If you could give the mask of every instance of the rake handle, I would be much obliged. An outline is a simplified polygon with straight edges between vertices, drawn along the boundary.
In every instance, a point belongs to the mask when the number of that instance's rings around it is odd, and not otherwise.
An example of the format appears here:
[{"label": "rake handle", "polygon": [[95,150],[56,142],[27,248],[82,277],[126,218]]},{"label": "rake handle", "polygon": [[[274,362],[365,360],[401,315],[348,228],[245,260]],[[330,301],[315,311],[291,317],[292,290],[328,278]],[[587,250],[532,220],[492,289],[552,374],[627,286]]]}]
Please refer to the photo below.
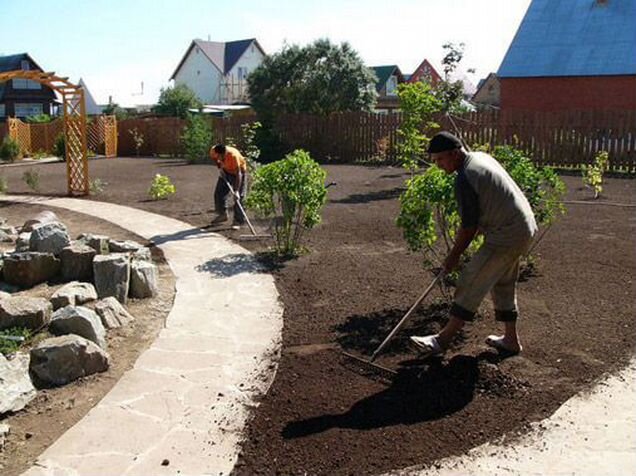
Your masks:
[{"label": "rake handle", "polygon": [[239,208],[241,212],[245,218],[249,228],[253,235],[256,236],[257,234],[250,221],[241,203],[240,198],[237,197],[235,191],[230,183],[227,179],[223,170],[220,170],[220,175],[226,184],[235,199],[235,201]]},{"label": "rake handle", "polygon": [[373,362],[383,349],[401,328],[415,310],[428,295],[439,280],[443,277],[444,272],[442,269],[436,276],[425,290],[389,334],[373,353],[369,362]]}]

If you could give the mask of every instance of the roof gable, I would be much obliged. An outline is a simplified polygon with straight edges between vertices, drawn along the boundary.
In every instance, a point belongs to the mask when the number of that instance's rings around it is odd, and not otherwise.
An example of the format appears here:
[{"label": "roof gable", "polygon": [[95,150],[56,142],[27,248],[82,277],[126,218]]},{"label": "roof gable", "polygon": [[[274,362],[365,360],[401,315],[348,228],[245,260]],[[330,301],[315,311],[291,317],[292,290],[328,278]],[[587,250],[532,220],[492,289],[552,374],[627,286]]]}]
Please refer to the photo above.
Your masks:
[{"label": "roof gable", "polygon": [[[28,60],[35,68],[35,70],[43,71],[41,67],[32,59],[28,53],[22,53],[18,54],[5,56],[0,56],[0,72],[5,72],[10,71],[21,70],[21,62],[24,60]],[[4,97],[5,89],[5,82],[0,82],[0,100]]]},{"label": "roof gable", "polygon": [[427,59],[424,59],[409,78],[408,82],[415,82],[419,81],[423,78],[429,76],[433,85],[441,80],[441,76],[433,66]]},{"label": "roof gable", "polygon": [[371,67],[378,79],[375,86],[377,92],[380,92],[387,82],[390,77],[394,74],[398,76],[398,80],[403,81],[404,79],[402,73],[397,65],[387,65],[383,66],[377,66]]},{"label": "roof gable", "polygon": [[592,76],[636,74],[636,0],[533,0],[526,13],[498,71],[498,77]]}]

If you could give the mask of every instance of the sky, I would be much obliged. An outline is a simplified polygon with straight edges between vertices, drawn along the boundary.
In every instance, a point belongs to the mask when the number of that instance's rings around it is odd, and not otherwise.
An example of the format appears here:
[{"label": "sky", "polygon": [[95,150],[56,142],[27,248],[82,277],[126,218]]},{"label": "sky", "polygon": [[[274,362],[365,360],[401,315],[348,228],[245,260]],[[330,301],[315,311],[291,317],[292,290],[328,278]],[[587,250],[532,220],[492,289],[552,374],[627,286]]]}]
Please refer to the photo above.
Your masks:
[{"label": "sky", "polygon": [[348,41],[368,66],[397,64],[403,73],[411,73],[425,58],[438,68],[444,55],[443,43],[465,43],[465,56],[460,65],[464,70],[475,69],[468,77],[474,84],[498,68],[531,0],[199,0],[0,0],[0,56],[27,52],[46,71],[53,71],[75,82],[82,78],[99,105],[107,103],[110,96],[119,105],[150,104],[156,102],[161,88],[171,86],[170,78],[193,39],[224,41],[256,38],[268,55],[277,52],[286,44],[305,45],[320,37],[337,43]]}]

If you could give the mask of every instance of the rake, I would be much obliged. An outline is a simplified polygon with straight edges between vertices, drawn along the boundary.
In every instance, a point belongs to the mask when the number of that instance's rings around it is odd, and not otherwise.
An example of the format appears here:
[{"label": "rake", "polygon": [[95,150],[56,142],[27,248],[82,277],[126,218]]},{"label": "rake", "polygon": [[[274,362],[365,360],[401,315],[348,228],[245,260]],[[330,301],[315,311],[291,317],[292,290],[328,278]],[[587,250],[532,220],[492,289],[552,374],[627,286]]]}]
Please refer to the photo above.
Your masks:
[{"label": "rake", "polygon": [[263,239],[272,238],[272,234],[258,234],[250,221],[248,216],[242,204],[239,196],[235,192],[233,188],[230,183],[225,176],[224,172],[221,169],[220,173],[220,177],[221,177],[232,194],[238,207],[246,221],[247,224],[251,232],[251,235],[240,235],[238,240],[256,240]]},{"label": "rake", "polygon": [[351,363],[355,365],[357,369],[363,371],[367,370],[378,373],[385,378],[392,379],[397,373],[396,371],[375,363],[374,362],[377,357],[403,326],[412,314],[430,293],[434,287],[444,276],[444,271],[441,270],[398,323],[386,337],[382,343],[378,346],[369,359],[366,359],[344,351],[340,353],[345,359],[344,363]]}]

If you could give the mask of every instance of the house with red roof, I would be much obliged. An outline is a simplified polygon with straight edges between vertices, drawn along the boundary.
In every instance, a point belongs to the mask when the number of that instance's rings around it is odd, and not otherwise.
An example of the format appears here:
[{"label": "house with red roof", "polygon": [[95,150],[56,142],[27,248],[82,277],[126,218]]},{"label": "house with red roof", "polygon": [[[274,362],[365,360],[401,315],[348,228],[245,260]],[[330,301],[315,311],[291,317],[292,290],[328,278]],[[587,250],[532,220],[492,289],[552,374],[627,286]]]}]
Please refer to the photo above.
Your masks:
[{"label": "house with red roof", "polygon": [[184,84],[194,91],[197,96],[204,104],[219,105],[243,104],[249,101],[247,86],[247,76],[260,65],[265,57],[265,52],[255,38],[249,39],[227,42],[205,41],[198,39],[193,40],[176,68],[170,79],[174,81],[175,85]]}]

